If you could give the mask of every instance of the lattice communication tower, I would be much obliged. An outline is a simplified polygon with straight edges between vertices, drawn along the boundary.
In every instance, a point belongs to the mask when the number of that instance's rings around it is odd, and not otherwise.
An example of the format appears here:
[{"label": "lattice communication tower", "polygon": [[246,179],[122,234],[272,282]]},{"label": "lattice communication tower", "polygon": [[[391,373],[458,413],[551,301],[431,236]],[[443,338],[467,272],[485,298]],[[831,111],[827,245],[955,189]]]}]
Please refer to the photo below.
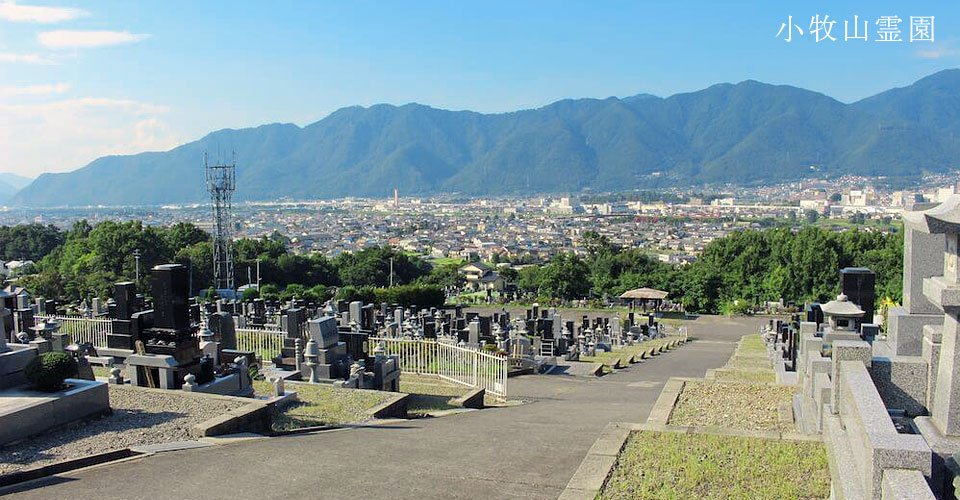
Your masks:
[{"label": "lattice communication tower", "polygon": [[236,188],[235,170],[236,172],[235,154],[230,163],[223,161],[212,165],[208,163],[207,153],[204,153],[204,165],[206,177],[206,188],[210,195],[213,212],[215,234],[213,244],[214,280],[214,287],[219,290],[234,290],[234,278],[232,256],[232,235],[233,231],[232,196]]}]

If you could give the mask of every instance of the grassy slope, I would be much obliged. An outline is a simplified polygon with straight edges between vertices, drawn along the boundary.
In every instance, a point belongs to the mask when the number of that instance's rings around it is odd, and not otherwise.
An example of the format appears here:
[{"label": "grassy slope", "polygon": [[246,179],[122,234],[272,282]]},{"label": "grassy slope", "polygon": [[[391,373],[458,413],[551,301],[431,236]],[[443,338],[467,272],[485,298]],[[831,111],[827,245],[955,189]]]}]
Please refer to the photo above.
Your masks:
[{"label": "grassy slope", "polygon": [[697,434],[635,432],[629,439],[618,460],[618,464],[599,497],[604,500],[621,499],[785,499],[827,498],[830,493],[830,482],[825,451],[820,443],[773,441],[751,438]]}]

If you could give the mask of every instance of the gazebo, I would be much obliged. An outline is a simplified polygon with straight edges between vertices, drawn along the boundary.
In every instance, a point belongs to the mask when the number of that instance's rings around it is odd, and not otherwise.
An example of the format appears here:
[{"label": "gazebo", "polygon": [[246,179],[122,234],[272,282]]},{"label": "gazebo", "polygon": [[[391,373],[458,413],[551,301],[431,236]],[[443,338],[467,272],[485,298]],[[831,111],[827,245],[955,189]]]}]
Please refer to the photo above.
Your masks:
[{"label": "gazebo", "polygon": [[658,312],[663,300],[667,298],[668,294],[667,292],[650,288],[639,288],[624,292],[619,298],[623,300],[629,300],[631,309],[635,308],[637,301],[640,301],[641,306],[644,310],[648,310],[648,305],[652,302],[654,310]]}]

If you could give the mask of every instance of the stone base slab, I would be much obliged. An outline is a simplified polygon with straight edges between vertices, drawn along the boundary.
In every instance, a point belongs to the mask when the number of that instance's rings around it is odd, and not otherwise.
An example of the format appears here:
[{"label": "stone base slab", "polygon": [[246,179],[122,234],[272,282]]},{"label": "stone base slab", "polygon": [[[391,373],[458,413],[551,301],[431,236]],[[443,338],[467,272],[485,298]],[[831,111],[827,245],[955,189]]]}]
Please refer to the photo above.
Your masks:
[{"label": "stone base slab", "polygon": [[105,382],[91,381],[76,379],[66,379],[67,389],[51,393],[47,393],[21,389],[8,390],[0,392],[0,430],[0,445],[34,436],[52,428],[59,427],[72,422],[105,414],[110,412],[108,387]]}]

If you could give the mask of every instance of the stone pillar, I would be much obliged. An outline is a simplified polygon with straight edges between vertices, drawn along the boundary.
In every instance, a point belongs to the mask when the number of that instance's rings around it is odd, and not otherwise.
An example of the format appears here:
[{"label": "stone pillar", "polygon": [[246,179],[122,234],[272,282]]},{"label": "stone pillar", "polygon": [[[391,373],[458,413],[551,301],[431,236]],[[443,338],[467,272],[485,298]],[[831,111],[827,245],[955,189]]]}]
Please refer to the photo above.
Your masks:
[{"label": "stone pillar", "polygon": [[182,390],[188,392],[196,392],[199,386],[196,382],[196,376],[192,374],[187,374],[184,378],[184,383],[182,386]]},{"label": "stone pillar", "polygon": [[923,289],[924,295],[943,310],[942,339],[931,416],[935,425],[946,435],[960,435],[960,346],[958,346],[958,335],[960,335],[960,282],[958,278],[958,233],[946,233],[944,256],[943,276],[932,277],[923,280]]},{"label": "stone pillar", "polygon": [[892,307],[887,314],[888,338],[890,349],[897,355],[917,356],[922,354],[923,338],[923,326],[942,323],[940,307],[923,294],[923,280],[943,273],[943,253],[945,238],[944,234],[931,234],[905,224],[904,231],[903,289],[903,307]]},{"label": "stone pillar", "polygon": [[922,358],[927,364],[928,368],[927,373],[927,386],[926,399],[925,403],[928,410],[932,408],[934,404],[933,400],[936,393],[936,385],[938,374],[942,334],[942,325],[928,325],[923,327],[923,335]]},{"label": "stone pillar", "polygon": [[121,370],[119,367],[112,367],[110,371],[110,376],[108,379],[108,383],[112,384],[123,385],[124,382]]},{"label": "stone pillar", "polygon": [[840,366],[843,361],[860,361],[869,369],[872,364],[872,348],[870,344],[864,341],[844,340],[835,340],[832,346],[832,370],[831,379],[833,387],[832,396],[832,414],[838,414],[840,405]]}]

